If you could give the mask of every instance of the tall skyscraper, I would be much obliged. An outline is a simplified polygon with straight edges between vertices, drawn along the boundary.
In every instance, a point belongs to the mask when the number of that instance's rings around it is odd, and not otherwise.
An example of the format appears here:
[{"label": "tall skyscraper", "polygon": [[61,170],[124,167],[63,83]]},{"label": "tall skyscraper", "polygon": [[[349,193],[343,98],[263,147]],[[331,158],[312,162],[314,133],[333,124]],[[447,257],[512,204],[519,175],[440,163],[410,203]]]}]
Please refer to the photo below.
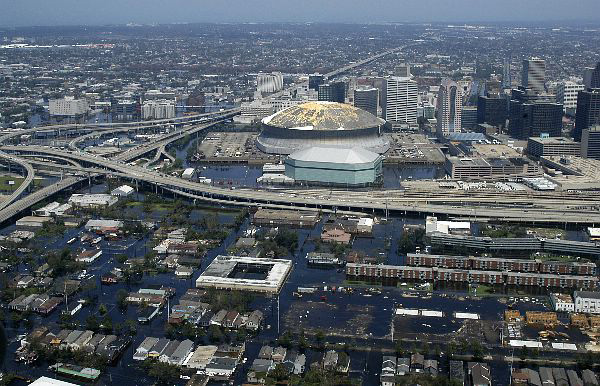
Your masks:
[{"label": "tall skyscraper", "polygon": [[379,90],[376,88],[359,88],[354,90],[354,106],[362,109],[369,112],[377,117],[377,113],[379,102]]},{"label": "tall skyscraper", "polygon": [[600,88],[593,88],[579,92],[577,102],[577,111],[573,136],[577,141],[581,141],[582,134],[584,130],[600,124]]},{"label": "tall skyscraper", "polygon": [[543,134],[552,137],[557,137],[562,135],[562,122],[563,108],[562,104],[556,103],[556,99],[554,95],[541,95],[537,94],[531,89],[526,89],[520,88],[512,91],[512,97],[510,103],[509,130],[509,134],[514,137],[520,139],[526,139],[530,137],[538,137]]},{"label": "tall skyscraper", "polygon": [[459,132],[461,128],[461,123],[462,101],[463,95],[462,88],[455,82],[448,78],[444,78],[439,89],[437,101],[437,131],[438,135],[447,135],[453,132]]},{"label": "tall skyscraper", "polygon": [[572,81],[564,81],[559,83],[557,88],[556,99],[557,103],[561,103],[563,106],[564,112],[573,115],[575,115],[577,104],[578,92],[584,90],[584,85],[576,83]]},{"label": "tall skyscraper", "polygon": [[502,86],[504,89],[508,89],[512,87],[511,65],[511,58],[509,57],[504,59],[503,67],[503,71]]},{"label": "tall skyscraper", "polygon": [[589,128],[584,129],[582,133],[581,140],[581,156],[584,158],[588,158],[600,160],[600,125],[596,125]]},{"label": "tall skyscraper", "polygon": [[484,96],[478,96],[477,115],[477,123],[480,124],[486,123],[493,126],[500,127],[506,127],[506,120],[508,116],[508,103],[505,98]]},{"label": "tall skyscraper", "polygon": [[318,73],[314,73],[309,75],[309,89],[313,90],[318,91],[320,85],[324,83],[324,75]]},{"label": "tall skyscraper", "polygon": [[523,60],[522,77],[522,86],[525,88],[530,88],[536,92],[536,93],[541,94],[545,92],[545,74],[546,68],[545,61],[542,59],[533,57],[533,58]]},{"label": "tall skyscraper", "polygon": [[395,76],[400,77],[411,77],[410,66],[410,65],[404,63],[399,65],[398,65],[395,70]]},{"label": "tall skyscraper", "polygon": [[337,82],[329,83],[319,85],[318,92],[318,101],[326,101],[344,103],[345,101],[346,84],[342,80]]},{"label": "tall skyscraper", "polygon": [[475,128],[477,124],[477,106],[463,106],[461,113],[461,128],[471,130]]},{"label": "tall skyscraper", "polygon": [[593,88],[600,88],[600,63],[599,61],[594,69],[594,67],[586,68],[583,75],[583,82],[586,89]]},{"label": "tall skyscraper", "polygon": [[394,77],[386,79],[385,120],[392,122],[398,123],[417,124],[418,93],[418,87],[416,82],[409,77]]},{"label": "tall skyscraper", "polygon": [[257,91],[263,93],[272,93],[283,89],[283,74],[276,72],[270,74],[262,73],[257,74]]}]

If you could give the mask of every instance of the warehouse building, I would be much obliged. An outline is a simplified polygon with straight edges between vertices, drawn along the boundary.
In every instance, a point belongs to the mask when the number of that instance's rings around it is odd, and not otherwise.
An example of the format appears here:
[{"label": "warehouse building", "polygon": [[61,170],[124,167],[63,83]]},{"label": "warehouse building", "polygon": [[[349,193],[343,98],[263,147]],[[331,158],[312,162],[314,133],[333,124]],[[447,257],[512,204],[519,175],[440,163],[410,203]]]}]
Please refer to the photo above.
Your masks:
[{"label": "warehouse building", "polygon": [[196,288],[214,288],[219,289],[242,290],[275,294],[279,293],[291,270],[292,266],[292,261],[283,259],[270,259],[230,256],[224,256],[218,255],[199,277],[196,281]]},{"label": "warehouse building", "polygon": [[366,186],[380,183],[382,179],[382,170],[383,156],[362,148],[312,147],[292,153],[285,161],[285,176],[295,179],[296,183],[302,183],[341,186]]}]

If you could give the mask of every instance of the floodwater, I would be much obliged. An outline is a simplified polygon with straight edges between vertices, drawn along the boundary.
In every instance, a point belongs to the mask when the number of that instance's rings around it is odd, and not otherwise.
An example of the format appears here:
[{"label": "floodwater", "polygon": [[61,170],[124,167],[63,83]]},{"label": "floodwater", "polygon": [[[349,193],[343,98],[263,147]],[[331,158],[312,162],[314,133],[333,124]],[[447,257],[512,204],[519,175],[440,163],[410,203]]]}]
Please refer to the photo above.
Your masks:
[{"label": "floodwater", "polygon": [[[247,361],[236,374],[235,384],[242,384],[248,367],[256,357],[262,344],[273,342],[281,332],[288,330],[324,331],[327,341],[353,343],[363,350],[351,352],[351,376],[361,378],[364,385],[378,385],[382,353],[377,350],[382,347],[393,347],[392,324],[395,320],[395,340],[411,334],[435,335],[454,334],[463,323],[452,316],[454,312],[469,312],[479,314],[482,320],[492,322],[500,320],[501,314],[506,307],[499,297],[467,299],[465,290],[444,290],[429,294],[413,291],[405,292],[398,288],[383,287],[380,294],[372,294],[364,287],[357,287],[353,293],[332,292],[331,287],[346,287],[344,270],[315,268],[307,265],[306,254],[315,250],[315,240],[319,238],[325,218],[313,229],[298,229],[298,248],[292,256],[293,270],[278,298],[256,297],[251,307],[265,312],[265,329],[247,344]],[[221,245],[209,251],[201,266],[189,280],[176,279],[173,273],[145,275],[141,283],[129,284],[101,285],[99,277],[116,266],[115,256],[122,254],[132,257],[143,257],[149,250],[147,237],[139,240],[131,238],[117,241],[101,241],[99,245],[104,254],[86,269],[95,276],[90,280],[96,285],[69,298],[69,306],[73,307],[80,298],[97,297],[97,305],[105,304],[114,324],[130,319],[137,320],[136,308],[130,305],[124,314],[117,308],[115,299],[119,290],[136,291],[141,287],[154,284],[175,287],[177,292],[171,303],[175,304],[188,288],[193,288],[196,279],[214,257],[225,252],[249,225],[248,219],[238,230],[232,231]],[[137,324],[137,335],[133,338],[133,342],[115,366],[107,367],[98,384],[118,384],[145,385],[153,382],[132,359],[133,352],[146,336],[163,337],[167,316],[165,310],[148,325]],[[403,264],[405,258],[397,253],[398,242],[405,224],[422,224],[425,220],[417,218],[392,218],[387,222],[375,225],[373,237],[356,238],[352,248],[389,264]],[[5,369],[32,377],[48,374],[47,364],[42,363],[33,368],[13,361],[14,350],[18,347],[17,336],[26,332],[22,326],[16,328],[8,323],[7,331],[11,341]],[[75,250],[85,247],[78,241],[83,228],[68,230],[63,236],[39,241],[44,250],[59,250],[65,247]],[[216,211],[220,223],[232,223],[237,213],[221,208],[198,208],[190,213],[190,219],[197,220]],[[443,312],[443,317],[394,317],[394,307],[425,309]],[[508,366],[503,363],[492,363],[494,385],[506,385],[508,380]],[[45,325],[55,332],[59,332],[58,319],[62,306],[48,317],[36,316],[35,325]],[[145,213],[138,206],[128,209],[128,213],[140,218],[160,220],[166,212]],[[88,306],[79,311],[73,319],[83,327],[89,315],[97,315],[97,307]],[[235,177],[250,172],[242,167],[228,167],[228,170],[203,169],[201,173],[217,173],[222,177],[227,170]],[[519,310],[546,309],[542,302],[519,302],[514,305]],[[300,287],[318,287],[317,293],[298,298],[293,293]],[[106,192],[106,185],[95,185],[84,190],[92,192]],[[308,350],[307,364],[322,354]],[[13,226],[3,229],[3,234],[13,230]],[[68,246],[67,241],[74,237],[78,239]],[[140,193],[138,199],[144,199]]]}]

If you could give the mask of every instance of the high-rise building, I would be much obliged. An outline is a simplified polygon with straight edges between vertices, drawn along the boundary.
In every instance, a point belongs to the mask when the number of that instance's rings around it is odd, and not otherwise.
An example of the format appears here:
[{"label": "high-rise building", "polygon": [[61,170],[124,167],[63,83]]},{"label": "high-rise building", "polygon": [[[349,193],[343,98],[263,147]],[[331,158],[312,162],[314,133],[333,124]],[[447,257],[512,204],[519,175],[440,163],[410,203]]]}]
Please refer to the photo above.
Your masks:
[{"label": "high-rise building", "polygon": [[395,76],[400,77],[411,77],[410,66],[410,65],[404,63],[399,65],[398,65],[395,70]]},{"label": "high-rise building", "polygon": [[257,74],[257,91],[263,93],[271,93],[279,91],[283,89],[283,76],[280,72],[275,72],[270,74],[262,73]]},{"label": "high-rise building", "polygon": [[542,59],[533,57],[533,58],[523,60],[522,77],[522,87],[532,89],[535,93],[541,94],[545,92],[545,74],[546,68],[545,61]]},{"label": "high-rise building", "polygon": [[447,135],[453,132],[459,132],[461,127],[462,100],[463,96],[462,88],[455,82],[448,78],[444,78],[439,89],[437,101],[437,131],[438,135]]},{"label": "high-rise building", "polygon": [[508,89],[512,87],[511,65],[511,58],[509,57],[504,59],[503,67],[503,71],[502,86],[504,89]]},{"label": "high-rise building", "polygon": [[506,120],[508,116],[508,103],[505,98],[484,96],[478,96],[477,115],[477,123],[480,124],[486,123],[493,126],[500,127],[506,127]]},{"label": "high-rise building", "polygon": [[418,93],[418,87],[416,82],[409,77],[393,77],[386,79],[386,83],[385,118],[388,121],[398,123],[417,124]]},{"label": "high-rise building", "polygon": [[587,68],[584,70],[583,79],[584,86],[586,89],[593,88],[600,88],[600,62],[598,62],[595,68],[593,67]]},{"label": "high-rise building", "polygon": [[324,75],[318,73],[314,73],[309,75],[309,89],[313,90],[318,91],[320,85],[324,83]]},{"label": "high-rise building", "polygon": [[581,156],[584,158],[588,158],[600,160],[600,125],[596,125],[589,128],[584,129],[582,133],[581,140]]},{"label": "high-rise building", "polygon": [[584,90],[584,85],[576,83],[572,81],[563,81],[558,85],[557,90],[556,99],[557,103],[561,103],[563,106],[564,112],[573,115],[575,115],[577,104],[578,92]]},{"label": "high-rise building", "polygon": [[354,106],[369,112],[377,117],[377,113],[379,102],[379,90],[376,88],[359,88],[354,90]]},{"label": "high-rise building", "polygon": [[49,111],[50,115],[57,116],[77,116],[85,114],[88,112],[89,108],[87,100],[83,99],[76,99],[73,97],[66,97],[62,99],[54,99],[49,101]]},{"label": "high-rise building", "polygon": [[576,140],[580,141],[584,130],[600,124],[600,88],[595,88],[578,92],[577,107],[577,111],[573,136]]},{"label": "high-rise building", "polygon": [[318,101],[328,101],[332,102],[345,103],[345,98],[346,86],[343,81],[338,81],[336,82],[328,83],[319,85],[318,94]]},{"label": "high-rise building", "polygon": [[167,119],[176,117],[175,106],[175,102],[171,100],[148,100],[142,105],[141,110],[142,119]]},{"label": "high-rise building", "polygon": [[477,123],[477,106],[463,106],[461,113],[461,128],[464,129],[472,130],[476,127]]},{"label": "high-rise building", "polygon": [[552,137],[559,137],[562,133],[562,124],[563,106],[555,101],[555,96],[551,95],[543,95],[537,94],[534,90],[521,88],[512,90],[512,95],[510,103],[509,124],[509,134],[514,137],[520,139],[526,139],[530,137],[539,137],[543,134]]}]

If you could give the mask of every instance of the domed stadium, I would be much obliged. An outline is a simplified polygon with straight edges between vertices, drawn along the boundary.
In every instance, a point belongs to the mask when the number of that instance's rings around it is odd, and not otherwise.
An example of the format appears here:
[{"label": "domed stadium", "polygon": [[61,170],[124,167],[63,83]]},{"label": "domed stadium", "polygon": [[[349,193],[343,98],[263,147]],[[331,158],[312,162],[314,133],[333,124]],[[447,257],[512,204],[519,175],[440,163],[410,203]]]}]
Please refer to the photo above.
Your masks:
[{"label": "domed stadium", "polygon": [[385,153],[389,148],[389,141],[382,135],[381,131],[385,121],[364,110],[342,103],[318,101],[320,102],[308,102],[287,108],[267,117],[262,120],[263,131],[257,139],[257,147],[265,153],[276,154],[290,154],[297,150],[313,147],[363,148],[379,154]]}]

